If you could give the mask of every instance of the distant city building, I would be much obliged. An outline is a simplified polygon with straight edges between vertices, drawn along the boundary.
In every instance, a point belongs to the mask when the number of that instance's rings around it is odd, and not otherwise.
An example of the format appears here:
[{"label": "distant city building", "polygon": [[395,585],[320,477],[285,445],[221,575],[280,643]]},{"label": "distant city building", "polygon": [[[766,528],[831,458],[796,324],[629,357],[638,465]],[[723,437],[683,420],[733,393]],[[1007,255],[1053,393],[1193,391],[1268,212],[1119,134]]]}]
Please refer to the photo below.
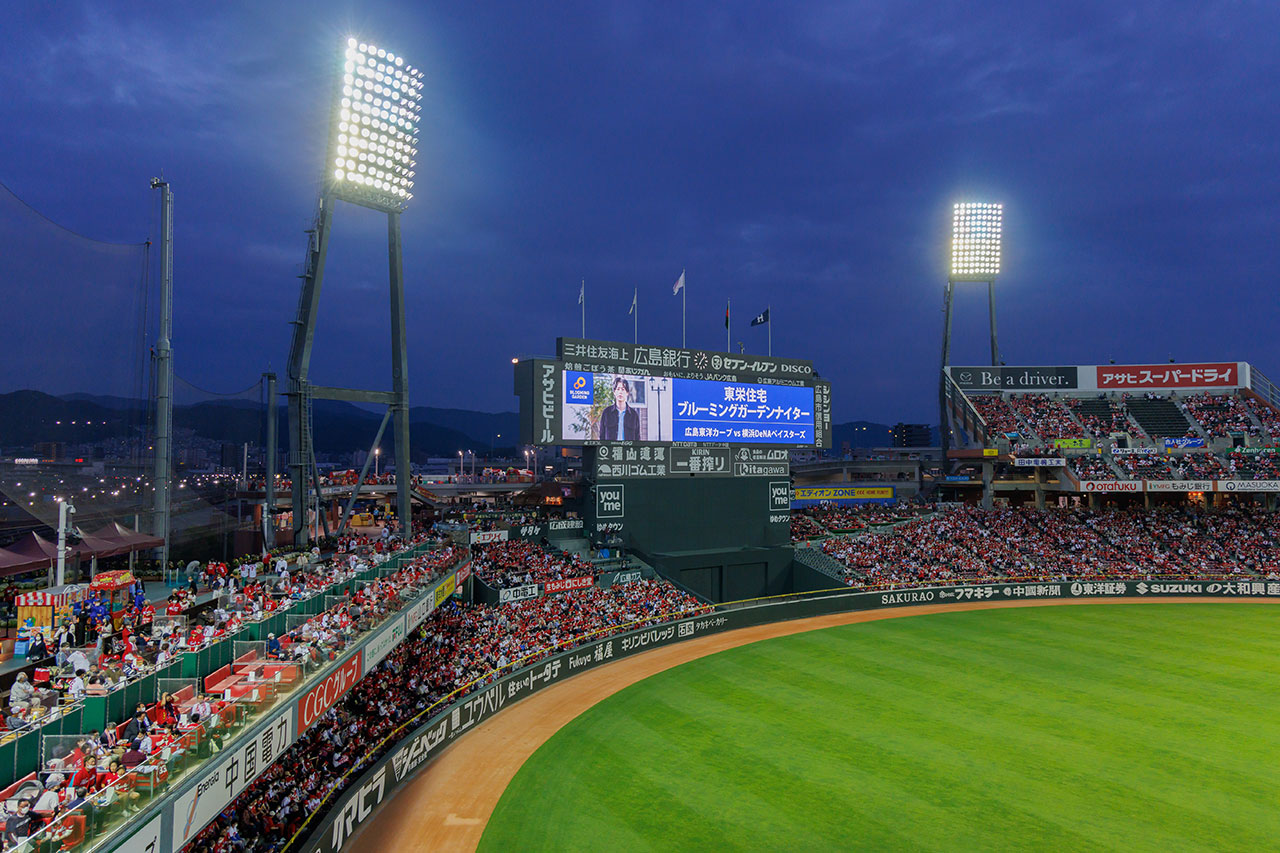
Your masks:
[{"label": "distant city building", "polygon": [[64,454],[63,446],[62,442],[37,442],[34,446],[35,455],[42,460],[53,461],[59,461],[63,458]]},{"label": "distant city building", "polygon": [[899,448],[908,448],[929,447],[932,443],[932,427],[927,424],[908,424],[899,422],[890,430],[893,441],[893,446]]}]

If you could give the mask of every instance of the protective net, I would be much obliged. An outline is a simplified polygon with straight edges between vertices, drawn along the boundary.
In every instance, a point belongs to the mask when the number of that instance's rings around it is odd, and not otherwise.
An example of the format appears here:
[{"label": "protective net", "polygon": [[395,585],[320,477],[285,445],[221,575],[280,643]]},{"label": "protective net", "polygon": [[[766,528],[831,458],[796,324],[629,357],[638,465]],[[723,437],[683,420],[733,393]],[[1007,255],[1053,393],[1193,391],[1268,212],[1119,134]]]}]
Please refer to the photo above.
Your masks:
[{"label": "protective net", "polygon": [[[147,242],[120,244],[96,241],[53,222],[0,184],[0,280],[5,283],[6,358],[0,371],[0,549],[0,577],[39,579],[29,565],[11,556],[13,552],[35,559],[56,540],[60,500],[69,500],[76,509],[73,524],[85,537],[73,537],[80,556],[96,549],[101,570],[103,560],[128,560],[127,551],[109,557],[103,540],[117,527],[149,534],[153,529],[154,401],[155,370],[153,349],[158,325],[158,255]],[[171,507],[171,556],[174,561],[215,559],[247,548],[241,539],[255,528],[238,487],[246,472],[245,448],[248,444],[248,475],[261,474],[263,459],[265,401],[259,376],[242,377],[239,389],[224,394],[195,386],[176,376],[174,381],[173,484]],[[145,570],[151,551],[135,553],[134,566]]]}]

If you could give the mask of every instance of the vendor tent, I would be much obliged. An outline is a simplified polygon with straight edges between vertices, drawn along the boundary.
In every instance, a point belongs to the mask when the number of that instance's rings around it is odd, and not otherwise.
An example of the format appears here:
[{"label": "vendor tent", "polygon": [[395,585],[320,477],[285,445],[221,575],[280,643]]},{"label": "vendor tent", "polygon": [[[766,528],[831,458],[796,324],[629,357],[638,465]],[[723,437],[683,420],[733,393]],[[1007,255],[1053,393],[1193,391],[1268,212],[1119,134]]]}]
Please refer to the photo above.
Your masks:
[{"label": "vendor tent", "polygon": [[111,522],[96,530],[85,533],[84,538],[86,545],[92,540],[96,542],[113,542],[119,549],[113,554],[122,554],[134,551],[158,548],[163,545],[163,539],[136,531],[122,525],[117,522]]}]

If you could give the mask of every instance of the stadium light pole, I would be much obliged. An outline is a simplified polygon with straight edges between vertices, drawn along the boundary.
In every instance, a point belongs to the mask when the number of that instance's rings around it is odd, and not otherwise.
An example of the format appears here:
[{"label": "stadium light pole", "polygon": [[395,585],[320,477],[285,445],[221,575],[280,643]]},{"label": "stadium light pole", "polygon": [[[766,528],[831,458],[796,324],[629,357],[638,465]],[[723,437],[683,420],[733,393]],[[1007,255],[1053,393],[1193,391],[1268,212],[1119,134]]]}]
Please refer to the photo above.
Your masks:
[{"label": "stadium light pole", "polygon": [[954,292],[958,283],[985,283],[988,289],[991,360],[993,368],[1000,364],[997,334],[994,285],[1001,266],[1003,204],[987,202],[961,202],[953,205],[953,225],[950,270],[944,293],[944,316],[940,384],[940,431],[944,463],[950,443],[950,432],[947,406],[946,369],[950,363]]},{"label": "stadium light pole", "polygon": [[[295,541],[307,542],[308,532],[304,521],[308,489],[313,487],[319,495],[319,481],[312,438],[312,399],[325,399],[359,403],[385,404],[394,421],[397,509],[402,537],[412,534],[410,445],[405,304],[400,216],[413,196],[424,75],[400,56],[352,36],[338,52],[337,82],[331,109],[331,126],[315,225],[310,231],[307,256],[289,358],[288,387],[290,437],[289,466],[292,474]],[[392,388],[389,392],[327,387],[310,383],[309,369],[334,208],[338,199],[386,214],[388,223],[388,249],[391,314]]]},{"label": "stadium light pole", "polygon": [[164,542],[155,552],[163,574],[167,570],[170,548],[170,498],[171,484],[173,388],[172,333],[172,223],[173,195],[169,183],[162,178],[151,178],[150,188],[161,190],[161,254],[160,333],[155,349],[156,373],[156,424],[154,470],[153,534]]}]

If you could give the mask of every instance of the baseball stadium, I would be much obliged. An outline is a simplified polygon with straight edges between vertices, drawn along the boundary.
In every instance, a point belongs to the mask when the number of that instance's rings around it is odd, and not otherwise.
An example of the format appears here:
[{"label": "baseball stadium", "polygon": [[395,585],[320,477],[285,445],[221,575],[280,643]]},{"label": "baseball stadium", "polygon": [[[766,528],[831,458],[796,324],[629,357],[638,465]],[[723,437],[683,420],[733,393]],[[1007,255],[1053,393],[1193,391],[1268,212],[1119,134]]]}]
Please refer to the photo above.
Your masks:
[{"label": "baseball stadium", "polygon": [[[131,248],[93,244],[0,192],[0,241],[51,246],[48,262],[160,294],[133,368],[145,405],[94,422],[100,398],[66,397],[53,415],[5,418],[0,478],[7,499],[0,562],[14,616],[0,671],[6,711],[0,736],[0,850],[39,853],[367,853],[386,851],[1266,850],[1280,846],[1280,720],[1280,461],[1280,388],[1248,360],[1175,361],[1153,347],[1146,363],[1117,364],[1104,351],[1079,353],[1094,363],[1007,363],[996,332],[1006,208],[997,198],[949,201],[948,268],[937,284],[943,313],[922,395],[938,420],[913,441],[899,423],[891,447],[855,446],[831,412],[844,391],[825,355],[795,352],[754,356],[726,339],[724,351],[684,346],[685,273],[671,287],[681,306],[681,343],[625,341],[588,338],[584,279],[568,335],[547,335],[540,352],[509,358],[517,435],[493,435],[479,472],[473,451],[410,452],[433,438],[409,410],[409,350],[430,325],[407,310],[401,217],[411,209],[426,75],[409,56],[343,35],[312,94],[328,111],[325,171],[306,236],[286,368],[234,396],[208,393],[174,374],[174,210],[169,178],[151,180],[160,215],[158,239]],[[310,373],[331,238],[342,235],[381,247],[386,216],[389,278],[391,391],[319,385]],[[953,359],[958,299],[986,296],[981,364]],[[198,432],[235,420],[241,430],[200,475]],[[358,439],[333,439],[339,404],[364,407]],[[67,418],[80,438],[45,440]]]}]

